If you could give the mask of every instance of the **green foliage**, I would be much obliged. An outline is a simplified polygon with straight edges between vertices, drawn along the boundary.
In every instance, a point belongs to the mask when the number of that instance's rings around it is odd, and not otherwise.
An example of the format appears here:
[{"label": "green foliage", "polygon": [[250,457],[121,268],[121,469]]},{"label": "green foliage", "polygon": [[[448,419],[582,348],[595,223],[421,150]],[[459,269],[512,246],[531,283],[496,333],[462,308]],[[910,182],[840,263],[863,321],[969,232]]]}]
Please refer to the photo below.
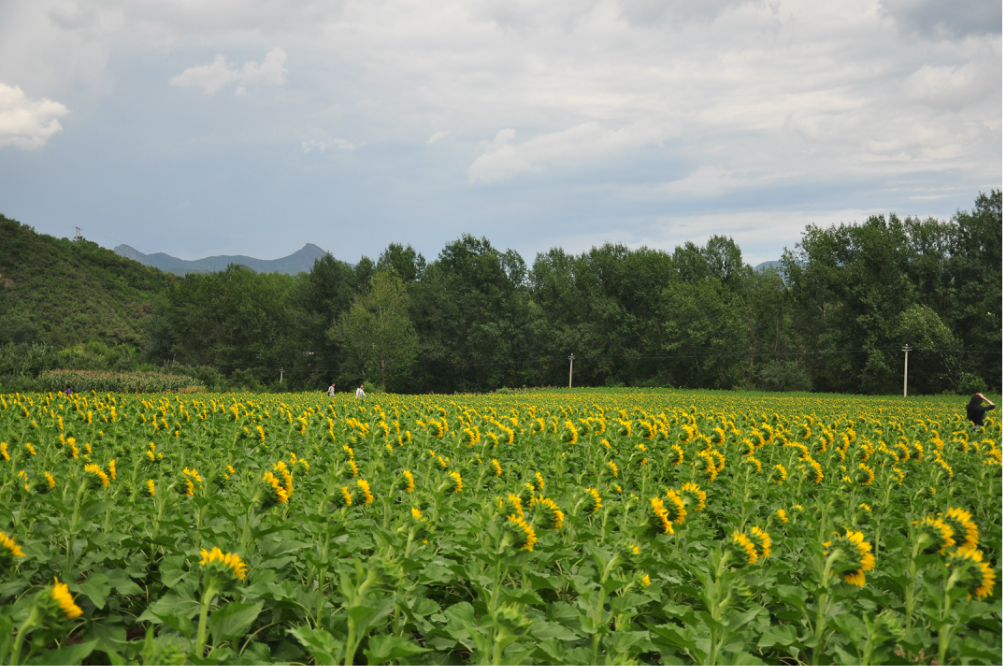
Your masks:
[{"label": "green foliage", "polygon": [[142,349],[146,341],[153,296],[174,281],[174,277],[124,258],[89,241],[74,242],[36,233],[32,228],[0,215],[0,322],[0,343],[41,343],[60,347],[93,341]]},{"label": "green foliage", "polygon": [[96,391],[100,393],[113,392],[144,393],[183,392],[192,392],[205,389],[194,378],[182,375],[173,375],[154,372],[112,372],[96,370],[49,370],[41,373],[38,380],[45,390],[58,392],[68,385],[75,392],[83,392]]},{"label": "green foliage", "polygon": [[375,262],[364,257],[353,267],[326,254],[302,275],[261,274],[239,267],[177,279],[140,266],[89,243],[55,240],[3,217],[0,240],[14,248],[0,257],[0,383],[28,388],[43,369],[151,371],[178,365],[212,368],[202,386],[273,391],[322,390],[333,382],[344,390],[362,380],[375,381],[390,391],[451,393],[489,391],[505,386],[566,386],[569,355],[575,354],[574,385],[837,391],[882,394],[898,393],[902,387],[903,345],[909,344],[909,394],[940,394],[978,385],[981,391],[999,388],[1003,369],[1003,274],[1001,270],[1001,192],[996,189],[947,221],[875,216],[863,222],[823,228],[808,225],[795,249],[785,252],[780,270],[752,271],[732,239],[713,235],[703,247],[687,242],[670,252],[608,243],[574,256],[557,247],[538,255],[529,267],[516,251],[497,249],[485,238],[462,235],[429,262],[411,247],[390,243]]}]

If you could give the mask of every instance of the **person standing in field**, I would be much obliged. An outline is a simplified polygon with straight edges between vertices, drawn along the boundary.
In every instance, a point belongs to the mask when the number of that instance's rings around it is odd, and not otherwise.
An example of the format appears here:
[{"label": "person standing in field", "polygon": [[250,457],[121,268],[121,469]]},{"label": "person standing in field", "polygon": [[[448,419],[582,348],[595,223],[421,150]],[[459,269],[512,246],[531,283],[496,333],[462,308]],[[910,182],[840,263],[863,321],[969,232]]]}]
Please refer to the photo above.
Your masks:
[{"label": "person standing in field", "polygon": [[327,392],[329,396],[333,398],[335,396],[336,390],[336,384],[337,383],[333,382],[332,383],[329,387]]},{"label": "person standing in field", "polygon": [[360,384],[356,391],[355,398],[363,401],[366,397],[366,395],[363,388],[363,384]]},{"label": "person standing in field", "polygon": [[[966,417],[973,423],[972,430],[982,427],[986,412],[995,408],[995,404],[989,400],[980,392],[974,394],[966,405]],[[989,406],[983,407],[983,401]]]}]

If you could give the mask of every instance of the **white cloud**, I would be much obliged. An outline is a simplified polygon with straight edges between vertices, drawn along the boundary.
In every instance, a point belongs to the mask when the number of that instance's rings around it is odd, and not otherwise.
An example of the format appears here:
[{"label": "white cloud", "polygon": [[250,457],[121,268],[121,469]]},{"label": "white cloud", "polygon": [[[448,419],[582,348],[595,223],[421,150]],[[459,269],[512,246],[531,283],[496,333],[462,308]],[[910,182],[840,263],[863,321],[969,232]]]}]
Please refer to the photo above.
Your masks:
[{"label": "white cloud", "polygon": [[909,100],[919,102],[939,109],[958,110],[977,102],[986,96],[996,94],[995,101],[998,105],[998,82],[1002,75],[1000,59],[995,57],[970,61],[957,66],[924,64],[903,81],[903,87]]},{"label": "white cloud", "polygon": [[314,139],[302,142],[303,152],[308,153],[313,150],[317,150],[321,153],[325,153],[328,149],[335,148],[343,150],[354,150],[355,145],[341,139],[337,139],[326,142]]},{"label": "white cloud", "polygon": [[447,131],[437,131],[429,137],[426,143],[427,145],[431,145],[437,142],[446,137],[450,133]]},{"label": "white cloud", "polygon": [[0,146],[13,145],[23,148],[37,148],[45,144],[49,138],[63,129],[59,120],[70,111],[62,104],[48,99],[34,100],[27,98],[19,86],[10,86],[0,83]]},{"label": "white cloud", "polygon": [[596,122],[588,122],[571,127],[567,130],[545,134],[519,144],[512,144],[515,134],[515,129],[504,129],[499,131],[492,142],[482,142],[483,152],[469,167],[468,174],[471,181],[493,181],[509,178],[523,171],[539,171],[549,166],[581,166],[602,158],[659,141],[663,138],[662,133],[652,128],[634,125],[612,130],[603,128]]},{"label": "white cloud", "polygon": [[221,88],[231,83],[238,84],[234,94],[245,94],[247,86],[258,85],[280,86],[285,84],[288,71],[284,66],[287,59],[286,51],[278,47],[273,47],[266,55],[262,63],[247,61],[240,70],[229,63],[224,55],[216,55],[211,64],[190,67],[170,80],[170,85],[202,88],[206,95],[213,95]]},{"label": "white cloud", "polygon": [[676,197],[689,198],[704,198],[718,196],[735,190],[763,184],[763,179],[727,170],[717,166],[706,166],[698,168],[695,172],[680,180],[671,182],[663,186],[663,191]]}]

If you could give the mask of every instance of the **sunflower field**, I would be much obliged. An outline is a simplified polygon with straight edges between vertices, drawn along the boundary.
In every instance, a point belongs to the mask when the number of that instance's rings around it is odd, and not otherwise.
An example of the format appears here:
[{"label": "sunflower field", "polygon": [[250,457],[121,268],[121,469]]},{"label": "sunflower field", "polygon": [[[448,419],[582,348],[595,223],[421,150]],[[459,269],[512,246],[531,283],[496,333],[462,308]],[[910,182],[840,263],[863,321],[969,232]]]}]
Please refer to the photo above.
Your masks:
[{"label": "sunflower field", "polygon": [[982,430],[970,430],[961,399],[773,395],[659,390],[585,389],[470,396],[379,396],[364,400],[313,394],[6,394],[0,402],[0,663],[132,663],[743,664],[1001,663],[1001,429],[994,411]]}]

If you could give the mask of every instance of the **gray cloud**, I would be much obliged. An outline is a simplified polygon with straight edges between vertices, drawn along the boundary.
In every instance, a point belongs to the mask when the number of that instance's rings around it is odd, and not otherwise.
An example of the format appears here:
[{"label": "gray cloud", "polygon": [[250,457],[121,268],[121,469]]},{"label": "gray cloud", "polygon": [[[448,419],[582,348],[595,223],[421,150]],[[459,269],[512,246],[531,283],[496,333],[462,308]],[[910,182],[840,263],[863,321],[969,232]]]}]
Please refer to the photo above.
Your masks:
[{"label": "gray cloud", "polygon": [[881,5],[885,14],[893,18],[900,28],[907,33],[917,34],[936,39],[960,39],[970,35],[1000,34],[1003,20],[1003,6],[996,0],[953,0],[947,3],[940,0],[881,0]]}]

